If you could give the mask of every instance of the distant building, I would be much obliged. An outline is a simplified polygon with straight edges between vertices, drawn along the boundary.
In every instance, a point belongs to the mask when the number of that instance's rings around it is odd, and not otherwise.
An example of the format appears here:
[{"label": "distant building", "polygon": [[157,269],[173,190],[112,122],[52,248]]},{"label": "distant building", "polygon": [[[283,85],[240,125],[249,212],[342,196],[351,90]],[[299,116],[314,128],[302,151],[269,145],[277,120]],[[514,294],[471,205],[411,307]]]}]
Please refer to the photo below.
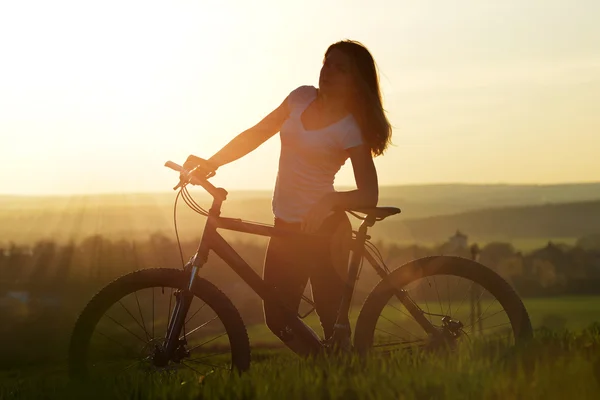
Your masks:
[{"label": "distant building", "polygon": [[468,236],[457,230],[455,234],[447,239],[447,240],[439,249],[441,254],[462,256],[469,257]]},{"label": "distant building", "polygon": [[468,248],[468,239],[467,235],[464,234],[457,230],[454,236],[450,237],[448,241],[449,249],[449,250],[454,251],[460,252]]}]

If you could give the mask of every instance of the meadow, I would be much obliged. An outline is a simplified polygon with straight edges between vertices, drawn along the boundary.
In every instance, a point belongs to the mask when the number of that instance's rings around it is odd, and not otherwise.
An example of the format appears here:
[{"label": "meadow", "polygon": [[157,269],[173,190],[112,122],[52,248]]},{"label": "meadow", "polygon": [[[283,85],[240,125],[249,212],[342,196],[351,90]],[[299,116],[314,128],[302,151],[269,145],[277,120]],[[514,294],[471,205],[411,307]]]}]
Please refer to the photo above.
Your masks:
[{"label": "meadow", "polygon": [[250,370],[240,376],[226,372],[218,372],[202,375],[186,370],[165,374],[144,375],[140,374],[107,374],[99,379],[83,383],[68,381],[61,367],[52,365],[26,370],[0,371],[0,399],[66,399],[70,398],[111,399],[373,399],[506,399],[529,398],[562,399],[566,398],[595,399],[600,392],[600,327],[596,325],[578,332],[556,332],[538,329],[534,340],[525,347],[508,354],[496,354],[483,348],[478,351],[461,351],[449,354],[402,354],[391,357],[368,357],[364,359],[353,356],[301,359],[283,350],[256,350],[253,354],[253,364]]},{"label": "meadow", "polygon": [[[127,239],[143,241],[157,231],[173,239],[173,194],[160,195],[87,196],[68,198],[0,198],[0,245],[13,243],[30,245],[41,239],[50,238],[58,244],[83,241],[83,248],[97,256],[71,259],[62,276],[53,270],[44,279],[55,278],[58,289],[62,280],[74,274],[81,277],[89,276],[79,292],[71,283],[72,296],[52,310],[30,314],[25,305],[22,310],[1,308],[5,312],[29,317],[21,320],[6,318],[0,332],[0,399],[66,399],[70,398],[127,399],[437,399],[598,398],[600,394],[600,296],[578,294],[529,297],[523,299],[535,330],[534,340],[526,346],[501,354],[484,343],[449,354],[396,354],[392,357],[370,356],[364,359],[353,356],[300,359],[284,347],[262,322],[259,299],[242,286],[234,285],[224,289],[247,319],[253,361],[250,370],[240,376],[223,372],[200,374],[187,369],[165,374],[108,374],[85,384],[69,381],[66,372],[67,346],[75,318],[87,299],[106,282],[134,268],[155,266],[156,260],[168,259],[167,265],[177,267],[178,257],[171,242],[159,235],[154,242],[168,249],[130,260],[119,268],[107,269],[100,248],[129,248],[125,244],[105,241],[99,236],[87,241],[89,235],[100,235],[110,240]],[[593,213],[583,212],[579,203],[548,207],[546,201],[580,202],[598,198],[598,185],[570,187],[513,188],[500,186],[483,188],[453,186],[432,188],[388,189],[386,204],[399,204],[410,218],[403,222],[382,223],[373,229],[375,240],[378,232],[388,243],[402,244],[419,237],[418,244],[433,247],[453,234],[457,226],[468,226],[469,241],[483,246],[494,241],[508,241],[517,250],[528,252],[543,247],[550,241],[572,245],[589,231],[589,222],[600,215],[598,202],[587,203]],[[268,197],[263,193],[247,193],[228,203],[228,214],[268,222]],[[200,232],[204,219],[193,214],[182,205],[177,211],[186,255],[194,250],[193,238]],[[263,256],[262,247],[238,242],[243,254],[258,269]],[[203,271],[219,285],[235,282],[218,267]],[[313,313],[304,320],[320,333],[318,319]],[[356,321],[360,304],[354,304],[350,320]],[[403,200],[401,195],[416,199],[412,204]],[[553,227],[544,223],[549,220],[561,222]],[[454,193],[461,199],[470,199],[470,203],[451,198]]]},{"label": "meadow", "polygon": [[[15,346],[21,350],[0,362],[0,399],[44,398],[53,399],[75,398],[154,399],[220,399],[224,398],[247,399],[360,399],[390,399],[539,398],[560,399],[568,396],[579,399],[595,398],[600,392],[600,325],[597,321],[600,315],[600,297],[573,297],[524,299],[535,329],[534,342],[508,353],[498,353],[485,347],[485,343],[449,354],[396,354],[392,357],[372,356],[362,360],[359,356],[325,357],[314,359],[300,359],[281,346],[277,338],[261,323],[248,327],[253,359],[250,370],[240,376],[220,371],[204,375],[186,369],[167,374],[144,375],[140,373],[109,374],[85,384],[69,381],[66,372],[66,349],[69,330],[67,326],[44,326],[19,338],[18,343],[3,341],[3,345]],[[315,328],[319,328],[316,317],[313,313],[305,320]],[[59,329],[62,335],[49,335],[55,340],[45,340],[45,334]],[[36,357],[38,352],[45,357]]]}]

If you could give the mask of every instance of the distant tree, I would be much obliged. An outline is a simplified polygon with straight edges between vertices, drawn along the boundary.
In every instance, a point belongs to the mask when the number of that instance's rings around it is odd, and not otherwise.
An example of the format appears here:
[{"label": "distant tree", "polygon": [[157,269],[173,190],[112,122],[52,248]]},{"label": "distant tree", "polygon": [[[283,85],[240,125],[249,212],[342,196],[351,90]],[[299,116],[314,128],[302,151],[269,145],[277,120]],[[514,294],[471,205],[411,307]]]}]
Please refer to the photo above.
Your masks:
[{"label": "distant tree", "polygon": [[600,251],[600,234],[595,234],[593,235],[589,235],[579,238],[576,243],[576,246],[585,250],[595,250]]},{"label": "distant tree", "polygon": [[26,273],[31,263],[31,250],[26,246],[20,246],[10,242],[8,249],[4,251],[5,261],[3,267],[3,271],[1,275],[3,281],[14,284],[21,283],[26,281]]},{"label": "distant tree", "polygon": [[523,276],[524,270],[523,259],[521,255],[518,254],[513,256],[503,259],[497,263],[496,267],[496,271],[502,276],[506,279],[512,282],[515,277]]},{"label": "distant tree", "polygon": [[491,242],[484,246],[481,250],[480,258],[480,262],[489,267],[493,269],[497,269],[500,263],[504,260],[509,259],[515,256],[515,250],[511,243],[497,242]]},{"label": "distant tree", "polygon": [[32,271],[30,271],[30,277],[34,277],[38,282],[46,280],[50,275],[50,271],[54,263],[57,250],[57,246],[55,242],[47,240],[36,242],[32,249],[33,265]]},{"label": "distant tree", "polygon": [[77,248],[73,241],[61,247],[58,252],[56,256],[55,264],[55,268],[54,283],[57,284],[61,282],[65,282],[73,277],[72,275],[73,263],[77,250]]},{"label": "distant tree", "polygon": [[539,259],[535,259],[532,266],[535,274],[538,278],[540,285],[544,288],[549,288],[557,284],[558,279],[555,266],[551,262],[547,260]]}]

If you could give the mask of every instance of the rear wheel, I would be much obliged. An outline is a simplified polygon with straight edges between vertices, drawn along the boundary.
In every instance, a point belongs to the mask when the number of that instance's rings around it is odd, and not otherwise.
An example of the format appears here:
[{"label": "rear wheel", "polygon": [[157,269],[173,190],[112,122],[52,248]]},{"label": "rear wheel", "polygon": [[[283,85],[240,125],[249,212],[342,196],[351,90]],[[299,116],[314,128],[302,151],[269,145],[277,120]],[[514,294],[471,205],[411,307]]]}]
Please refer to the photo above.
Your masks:
[{"label": "rear wheel", "polygon": [[[509,284],[498,275],[483,265],[469,259],[451,256],[434,256],[415,260],[396,269],[377,285],[367,298],[358,318],[354,343],[359,353],[376,352],[388,353],[401,350],[430,349],[453,347],[463,343],[471,344],[482,343],[495,349],[511,347],[532,338],[532,328],[528,314],[521,300]],[[413,303],[417,305],[435,329],[436,334],[427,333],[417,322],[399,299],[398,290],[404,290]]]},{"label": "rear wheel", "polygon": [[198,277],[191,291],[193,297],[174,356],[168,360],[163,356],[167,325],[174,311],[177,292],[187,286],[190,275],[181,270],[169,269],[148,269],[131,273],[113,281],[92,298],[78,319],[72,334],[69,351],[69,370],[71,377],[100,377],[108,373],[129,374],[186,370],[202,375],[221,370],[247,370],[250,362],[250,350],[247,332],[239,313],[229,299],[211,283]]}]

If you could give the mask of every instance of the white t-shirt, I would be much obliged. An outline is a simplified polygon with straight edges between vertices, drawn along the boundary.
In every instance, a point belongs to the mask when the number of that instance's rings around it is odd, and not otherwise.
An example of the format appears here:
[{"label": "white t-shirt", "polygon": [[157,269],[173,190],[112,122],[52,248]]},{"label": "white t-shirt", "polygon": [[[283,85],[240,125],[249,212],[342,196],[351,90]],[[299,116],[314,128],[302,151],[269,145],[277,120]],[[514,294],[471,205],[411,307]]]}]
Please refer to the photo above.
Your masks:
[{"label": "white t-shirt", "polygon": [[280,132],[281,142],[281,149],[278,172],[272,204],[273,212],[276,218],[289,222],[301,222],[312,206],[326,194],[334,191],[334,177],[349,156],[346,150],[359,145],[363,143],[361,131],[354,117],[350,114],[338,121],[324,128],[316,130],[306,130],[300,119],[303,112],[316,97],[317,89],[312,86],[301,86],[290,93],[288,99],[290,110],[289,118],[284,122]]}]

